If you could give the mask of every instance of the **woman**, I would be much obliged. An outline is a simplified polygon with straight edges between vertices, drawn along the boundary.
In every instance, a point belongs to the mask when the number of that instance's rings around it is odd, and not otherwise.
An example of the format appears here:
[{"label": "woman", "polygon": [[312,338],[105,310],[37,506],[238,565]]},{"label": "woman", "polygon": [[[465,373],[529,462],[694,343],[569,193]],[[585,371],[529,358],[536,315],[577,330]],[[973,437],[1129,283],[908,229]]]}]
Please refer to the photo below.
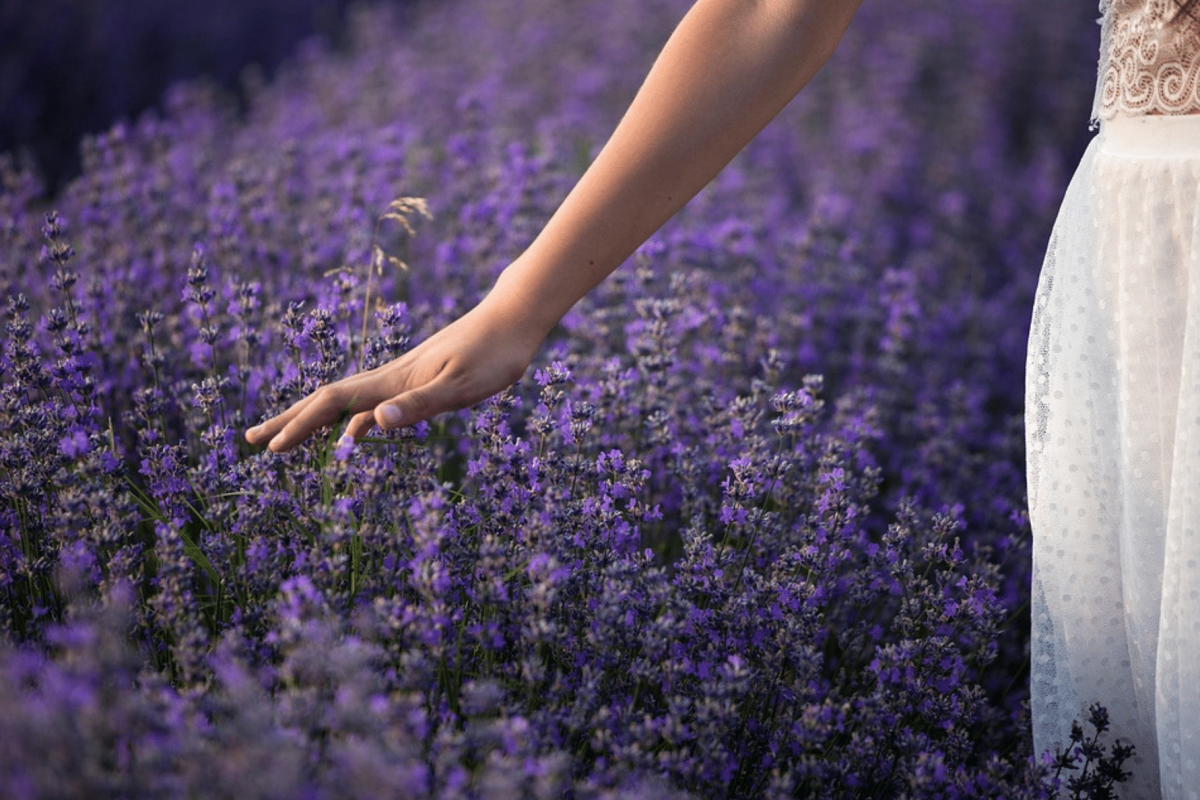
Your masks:
[{"label": "woman", "polygon": [[1132,781],[1121,788],[1126,798],[1200,797],[1200,571],[1200,284],[1200,3],[1195,0],[1105,0],[1099,80],[1093,114],[1100,127],[1068,190],[1053,233],[1037,293],[1028,355],[1026,417],[1030,515],[1034,533],[1032,696],[1035,747],[1040,751],[1063,742],[1073,718],[1097,700],[1108,708],[1116,734],[1136,746]]},{"label": "woman", "polygon": [[[1093,701],[1109,707],[1117,734],[1138,747],[1129,797],[1160,797],[1177,798],[1196,796],[1200,788],[1200,620],[1187,612],[1200,606],[1200,501],[1187,491],[1200,482],[1200,43],[1199,0],[1102,0],[1103,36],[1096,116],[1101,126],[1068,192],[1046,259],[1031,332],[1027,402],[1031,516],[1035,533],[1033,712],[1037,751],[1060,746]],[[546,334],[576,301],[612,271],[704,185],[798,93],[830,56],[862,0],[699,0],[677,27],[610,141],[534,242],[502,273],[491,293],[467,314],[394,362],[318,390],[246,434],[248,441],[282,452],[349,411],[345,436],[360,439],[374,426],[391,429],[481,401],[520,378]]]}]

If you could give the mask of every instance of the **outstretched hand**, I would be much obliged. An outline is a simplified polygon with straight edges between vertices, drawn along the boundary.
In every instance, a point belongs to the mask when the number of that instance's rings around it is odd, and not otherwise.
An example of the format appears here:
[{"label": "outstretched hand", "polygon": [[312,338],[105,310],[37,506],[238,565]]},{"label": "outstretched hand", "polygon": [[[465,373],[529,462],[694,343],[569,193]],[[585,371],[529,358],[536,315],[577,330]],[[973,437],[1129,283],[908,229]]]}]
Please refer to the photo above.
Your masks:
[{"label": "outstretched hand", "polygon": [[470,406],[514,384],[524,373],[543,338],[513,314],[507,314],[488,299],[407,353],[382,366],[321,387],[280,414],[245,432],[247,441],[279,453],[291,449],[321,427],[335,423],[346,413],[352,414],[344,435],[360,440],[376,425],[385,430],[411,425],[438,414]]}]

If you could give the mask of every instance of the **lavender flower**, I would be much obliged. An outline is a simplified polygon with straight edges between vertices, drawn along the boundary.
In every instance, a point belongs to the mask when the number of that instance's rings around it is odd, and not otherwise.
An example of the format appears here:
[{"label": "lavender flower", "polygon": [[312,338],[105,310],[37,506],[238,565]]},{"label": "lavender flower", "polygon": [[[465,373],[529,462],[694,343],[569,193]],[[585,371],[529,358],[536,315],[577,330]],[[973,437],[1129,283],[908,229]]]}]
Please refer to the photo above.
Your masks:
[{"label": "lavender flower", "polygon": [[[384,7],[358,11],[345,55],[304,49],[273,83],[251,82],[244,120],[204,87],[176,86],[164,112],[84,142],[85,173],[52,199],[57,212],[43,217],[36,179],[0,158],[0,277],[7,296],[0,354],[0,741],[0,783],[11,796],[246,797],[1049,797],[1057,783],[1079,792],[1125,778],[1126,749],[1091,738],[1073,744],[1086,769],[1067,787],[1065,763],[1035,759],[1022,713],[1028,571],[1018,359],[1041,248],[1086,116],[1091,65],[1054,67],[1046,95],[1024,91],[1025,51],[1071,52],[1056,31],[1077,30],[1077,9],[1035,7],[1058,24],[1024,25],[1035,4],[921,0],[863,8],[834,64],[705,192],[564,319],[525,380],[479,407],[347,445],[333,426],[287,455],[251,452],[236,433],[328,380],[396,357],[471,306],[543,223],[596,151],[685,2],[463,0],[426,6],[403,20]],[[433,217],[410,229],[385,218],[398,194]],[[1004,98],[1020,95],[1038,113],[1016,114]],[[969,74],[950,66],[990,54]]]}]

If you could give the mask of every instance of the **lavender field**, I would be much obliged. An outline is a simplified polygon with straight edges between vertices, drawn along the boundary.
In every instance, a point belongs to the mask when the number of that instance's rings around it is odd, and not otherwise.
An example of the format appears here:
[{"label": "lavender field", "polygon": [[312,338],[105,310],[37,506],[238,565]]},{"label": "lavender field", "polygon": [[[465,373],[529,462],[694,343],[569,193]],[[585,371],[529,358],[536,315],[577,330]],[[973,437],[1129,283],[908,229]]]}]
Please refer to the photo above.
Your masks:
[{"label": "lavender field", "polygon": [[325,382],[392,358],[473,306],[550,215],[610,132],[688,0],[444,0],[409,11],[358,9],[346,54],[305,45],[273,81],[250,84],[245,112],[202,83],[174,86],[161,113],[82,142],[83,174],[51,198],[16,158],[0,157],[0,269],[5,309],[0,375],[0,789],[4,798],[517,798],[1050,797],[1054,766],[1032,752],[1027,720],[1029,535],[1023,474],[1022,377],[1031,298],[1056,207],[1085,141],[1098,37],[1092,4],[1015,0],[867,0],[837,55],[806,91],[686,209],[564,320],[522,382],[479,407],[346,447],[329,434],[281,456],[246,446],[241,432]]}]

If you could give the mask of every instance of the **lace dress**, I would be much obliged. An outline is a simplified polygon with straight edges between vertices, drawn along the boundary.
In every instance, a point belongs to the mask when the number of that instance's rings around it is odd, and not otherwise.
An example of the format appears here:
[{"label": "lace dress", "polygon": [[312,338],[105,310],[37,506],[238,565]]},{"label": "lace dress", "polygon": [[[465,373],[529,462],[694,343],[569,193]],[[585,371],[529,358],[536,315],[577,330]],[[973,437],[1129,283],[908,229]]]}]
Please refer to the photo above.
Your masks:
[{"label": "lace dress", "polygon": [[1200,2],[1187,15],[1175,0],[1102,0],[1102,53],[1093,119],[1100,127],[1069,187],[1050,242],[1035,301],[1028,359],[1026,407],[1030,513],[1034,534],[1031,689],[1035,747],[1039,753],[1065,743],[1073,719],[1086,720],[1088,707],[1097,700],[1110,710],[1114,735],[1137,746],[1133,781],[1121,788],[1121,798],[1200,798],[1200,20]]}]

